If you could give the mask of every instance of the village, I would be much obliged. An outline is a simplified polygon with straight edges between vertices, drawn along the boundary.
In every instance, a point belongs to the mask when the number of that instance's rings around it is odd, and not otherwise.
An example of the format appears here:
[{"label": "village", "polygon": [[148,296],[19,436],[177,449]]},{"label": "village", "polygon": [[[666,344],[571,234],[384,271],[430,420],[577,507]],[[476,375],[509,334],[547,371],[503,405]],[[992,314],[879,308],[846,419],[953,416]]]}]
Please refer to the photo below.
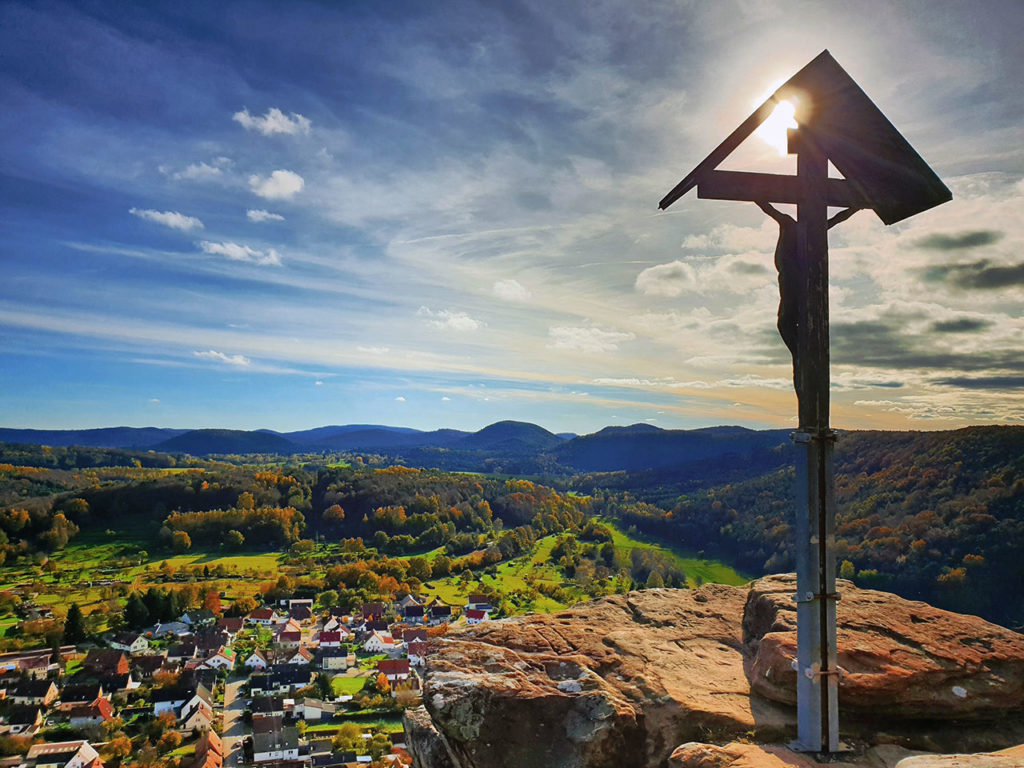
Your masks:
[{"label": "village", "polygon": [[208,609],[187,610],[176,620],[136,631],[107,633],[102,641],[0,654],[0,738],[32,738],[33,744],[24,755],[0,759],[2,768],[99,768],[129,758],[149,766],[169,757],[181,768],[256,766],[263,768],[337,768],[369,765],[411,766],[401,726],[401,710],[421,703],[421,675],[433,639],[445,635],[451,626],[487,622],[493,610],[487,594],[469,594],[466,605],[453,605],[436,598],[421,602],[408,593],[396,601],[364,603],[358,613],[318,607],[311,598],[285,598],[260,606],[243,616],[223,617]]}]

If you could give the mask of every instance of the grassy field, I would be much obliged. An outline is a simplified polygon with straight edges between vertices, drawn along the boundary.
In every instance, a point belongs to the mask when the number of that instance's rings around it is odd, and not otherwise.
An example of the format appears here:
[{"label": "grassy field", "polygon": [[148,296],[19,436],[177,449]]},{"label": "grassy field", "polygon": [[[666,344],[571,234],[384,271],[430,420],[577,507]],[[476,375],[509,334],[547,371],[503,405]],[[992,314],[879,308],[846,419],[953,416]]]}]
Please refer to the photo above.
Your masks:
[{"label": "grassy field", "polygon": [[367,677],[347,677],[338,675],[334,677],[331,682],[335,696],[354,695],[360,692],[366,684]]},{"label": "grassy field", "polygon": [[617,527],[613,521],[605,519],[601,521],[612,530],[613,543],[616,548],[628,552],[634,549],[654,550],[672,558],[679,568],[685,572],[690,586],[696,586],[697,581],[721,583],[737,586],[747,583],[752,578],[741,574],[729,566],[718,561],[697,557],[695,553],[669,547],[644,537],[632,537]]}]

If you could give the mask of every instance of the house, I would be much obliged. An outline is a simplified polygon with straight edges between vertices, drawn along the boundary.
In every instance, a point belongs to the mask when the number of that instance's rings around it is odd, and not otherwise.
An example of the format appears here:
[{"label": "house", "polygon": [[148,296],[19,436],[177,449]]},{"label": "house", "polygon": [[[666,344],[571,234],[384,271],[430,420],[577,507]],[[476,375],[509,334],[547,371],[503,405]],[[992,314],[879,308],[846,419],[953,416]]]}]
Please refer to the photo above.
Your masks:
[{"label": "house", "polygon": [[281,618],[272,608],[266,607],[255,609],[246,616],[246,622],[248,623],[267,627],[275,625],[281,621]]},{"label": "house", "polygon": [[147,637],[157,638],[170,637],[182,637],[191,634],[193,628],[183,622],[175,621],[166,623],[159,623],[145,630],[144,633]]},{"label": "house", "polygon": [[44,743],[35,744],[30,748],[26,756],[27,762],[37,768],[83,768],[93,765],[94,761],[98,760],[98,752],[85,740]]},{"label": "house", "polygon": [[262,762],[286,760],[294,760],[298,758],[298,737],[297,730],[293,727],[283,727],[278,730],[266,733],[253,733],[253,762]]},{"label": "house", "polygon": [[72,683],[64,686],[60,693],[60,702],[56,709],[63,712],[69,711],[77,705],[88,704],[99,698],[108,698],[101,683]]},{"label": "house", "polygon": [[195,629],[202,626],[211,626],[216,622],[216,617],[212,610],[204,609],[194,609],[186,611],[180,618],[181,622]]},{"label": "house", "polygon": [[[252,732],[255,734],[272,733],[280,730],[283,726],[283,715],[276,714],[254,717],[252,724]],[[287,710],[290,717],[293,715],[293,709]],[[289,704],[285,704],[285,708],[289,708]],[[292,702],[289,698],[288,702]]]},{"label": "house", "polygon": [[412,624],[420,624],[424,622],[425,614],[425,608],[421,605],[411,605],[403,608],[403,615],[407,623]]},{"label": "house", "polygon": [[113,708],[109,700],[105,698],[97,698],[92,703],[76,705],[68,710],[69,724],[72,728],[85,727],[95,727],[114,718]]},{"label": "house", "polygon": [[200,684],[189,686],[180,684],[172,688],[156,689],[151,693],[151,700],[153,707],[153,713],[156,717],[165,712],[172,712],[180,718],[182,713],[191,710],[198,703],[202,702],[212,709],[212,701],[210,691],[207,687]]},{"label": "house", "polygon": [[490,607],[490,599],[488,595],[481,593],[473,593],[468,596],[467,603],[467,609],[482,609]]},{"label": "house", "polygon": [[261,670],[265,669],[269,666],[267,660],[262,651],[258,649],[252,652],[243,662],[245,666],[251,670]]},{"label": "house", "polygon": [[14,687],[8,690],[8,696],[16,705],[39,705],[48,706],[58,698],[59,693],[55,684],[49,680],[42,680],[28,679],[17,683]]},{"label": "house", "polygon": [[163,655],[134,656],[130,661],[131,673],[134,679],[147,680],[151,679],[156,672],[164,668],[167,660]]},{"label": "house", "polygon": [[470,625],[478,624],[489,619],[489,614],[486,610],[472,609],[468,609],[466,612],[466,623]]},{"label": "house", "polygon": [[363,644],[363,648],[366,652],[373,653],[388,653],[396,649],[398,645],[394,639],[389,633],[374,631],[370,636]]},{"label": "house", "polygon": [[335,648],[340,647],[343,639],[343,632],[340,630],[332,631],[321,631],[318,638],[318,643],[320,648]]},{"label": "house", "polygon": [[410,675],[410,659],[386,659],[377,661],[377,668],[378,672],[384,674],[391,683],[408,679]]},{"label": "house", "polygon": [[301,624],[310,622],[313,615],[311,608],[304,605],[300,605],[291,608],[288,614],[289,618],[298,622]]},{"label": "house", "polygon": [[233,669],[235,662],[235,654],[232,649],[225,647],[221,647],[217,652],[210,656],[201,665],[211,669]]},{"label": "house", "polygon": [[203,627],[194,634],[193,639],[196,645],[199,655],[207,655],[211,652],[215,651],[222,647],[230,644],[230,637],[228,633],[222,630],[212,627]]},{"label": "house", "polygon": [[295,665],[296,664],[308,664],[312,662],[313,658],[312,652],[305,648],[298,648],[292,656],[287,659],[286,663]]},{"label": "house", "polygon": [[408,594],[397,600],[395,604],[398,611],[401,611],[410,606],[416,606],[423,605],[412,594]]},{"label": "house", "polygon": [[335,712],[335,705],[331,702],[325,702],[321,700],[309,698],[305,698],[295,704],[294,716],[308,722],[332,718]]},{"label": "house", "polygon": [[42,707],[38,704],[11,705],[0,718],[0,735],[10,735],[33,736],[41,729],[43,722],[43,716]]},{"label": "house", "polygon": [[198,700],[186,706],[183,706],[178,714],[178,729],[185,732],[192,732],[196,731],[203,732],[211,729],[214,717],[212,706],[208,701]]},{"label": "house", "polygon": [[383,619],[373,619],[371,620],[366,620],[363,624],[363,631],[367,633],[378,632],[385,633],[389,632],[390,625],[388,621]]},{"label": "house", "polygon": [[195,756],[189,768],[219,768],[223,765],[224,755],[222,740],[214,730],[205,730],[200,736],[195,745]]},{"label": "house", "polygon": [[271,690],[278,691],[293,691],[309,684],[311,677],[309,669],[305,665],[281,664],[275,664],[270,667],[270,680]]},{"label": "house", "polygon": [[406,628],[402,635],[402,639],[407,645],[412,642],[426,642],[428,638],[428,634],[426,628]]},{"label": "house", "polygon": [[109,646],[114,649],[128,652],[130,654],[137,654],[149,649],[149,643],[144,634],[133,632],[120,632],[112,636],[109,641]]},{"label": "house", "polygon": [[220,619],[216,623],[216,627],[230,635],[231,639],[241,631],[245,622],[245,617],[225,617]]},{"label": "house", "polygon": [[329,616],[327,620],[323,625],[321,631],[335,631],[344,628],[344,625],[340,618],[335,616]]},{"label": "house", "polygon": [[198,652],[195,642],[191,640],[186,640],[170,646],[167,651],[167,660],[173,662],[184,662],[195,658]]},{"label": "house", "polygon": [[131,672],[128,657],[124,651],[112,648],[90,649],[82,663],[82,669],[97,676],[112,675],[122,675]]},{"label": "house", "polygon": [[314,602],[313,598],[292,598],[287,601],[287,603],[289,610],[299,607],[305,607],[312,610]]},{"label": "house", "polygon": [[367,620],[381,619],[385,613],[385,608],[384,603],[376,602],[362,604],[362,617]]},{"label": "house", "polygon": [[281,649],[288,650],[296,648],[301,644],[301,631],[297,629],[283,629],[275,635],[274,643]]},{"label": "house", "polygon": [[429,607],[428,612],[428,620],[430,624],[434,625],[450,621],[452,618],[452,610],[451,606],[443,604],[434,604]]},{"label": "house", "polygon": [[139,687],[140,683],[134,681],[129,673],[102,676],[97,680],[102,684],[103,690],[111,694],[124,691],[132,690]]},{"label": "house", "polygon": [[355,666],[356,660],[355,654],[348,650],[339,647],[337,648],[321,648],[316,655],[316,663],[317,667],[325,671],[334,671],[345,670],[352,666]]},{"label": "house", "polygon": [[280,697],[272,696],[257,696],[252,699],[252,702],[249,708],[253,715],[254,720],[261,717],[283,716],[284,712],[283,701]]},{"label": "house", "polygon": [[424,666],[428,648],[428,643],[423,641],[412,641],[407,643],[407,653],[410,663],[417,666]]}]

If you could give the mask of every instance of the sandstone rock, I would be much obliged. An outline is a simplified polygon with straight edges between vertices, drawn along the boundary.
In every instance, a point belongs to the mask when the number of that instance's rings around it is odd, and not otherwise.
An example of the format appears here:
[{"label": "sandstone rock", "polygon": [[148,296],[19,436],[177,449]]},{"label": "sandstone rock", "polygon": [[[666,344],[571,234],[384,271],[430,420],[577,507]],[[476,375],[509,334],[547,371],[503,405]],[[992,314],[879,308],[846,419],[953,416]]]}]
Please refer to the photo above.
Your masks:
[{"label": "sandstone rock", "polygon": [[453,764],[442,736],[438,733],[425,708],[421,707],[406,709],[403,715],[403,724],[406,741],[413,759],[413,768],[455,768]]},{"label": "sandstone rock", "polygon": [[525,617],[482,624],[467,632],[442,639],[432,654],[425,678],[425,705],[461,768],[473,766],[652,766],[661,765],[675,744],[692,739],[756,733],[766,739],[784,738],[793,714],[785,708],[750,696],[744,668],[748,653],[741,641],[740,626],[746,589],[707,584],[699,590],[650,590],[605,598],[554,615]]},{"label": "sandstone rock", "polygon": [[[975,617],[952,613],[887,593],[858,589],[848,582],[840,582],[842,598],[837,607],[839,664],[844,673],[840,683],[840,708],[846,712],[865,712],[877,717],[895,717],[901,720],[985,718],[1018,708],[1024,716],[1024,636]],[[796,654],[796,610],[791,597],[795,590],[795,576],[771,576],[752,583],[743,620],[744,639],[756,652],[751,671],[752,690],[778,702],[795,703],[796,672],[790,663]]]},{"label": "sandstone rock", "polygon": [[989,753],[977,754],[933,755],[920,755],[906,758],[898,763],[896,768],[1022,768],[1024,761],[1019,757]]},{"label": "sandstone rock", "polygon": [[[795,673],[789,665],[796,643],[792,577],[769,577],[744,588],[710,584],[696,590],[650,590],[604,598],[558,613],[487,622],[434,641],[424,680],[424,703],[432,725],[414,721],[410,747],[423,768],[594,768],[662,766],[675,746],[685,742],[726,742],[735,738],[783,744],[795,737]],[[908,748],[950,752],[997,748],[1024,740],[1024,637],[973,617],[959,616],[889,594],[862,590],[844,583],[839,615],[840,663],[848,671],[841,688],[841,726],[845,735],[870,744],[891,743],[890,751]],[[745,768],[753,752],[731,757],[737,768]],[[894,768],[876,752],[872,768]],[[782,752],[764,752],[780,760]]]}]

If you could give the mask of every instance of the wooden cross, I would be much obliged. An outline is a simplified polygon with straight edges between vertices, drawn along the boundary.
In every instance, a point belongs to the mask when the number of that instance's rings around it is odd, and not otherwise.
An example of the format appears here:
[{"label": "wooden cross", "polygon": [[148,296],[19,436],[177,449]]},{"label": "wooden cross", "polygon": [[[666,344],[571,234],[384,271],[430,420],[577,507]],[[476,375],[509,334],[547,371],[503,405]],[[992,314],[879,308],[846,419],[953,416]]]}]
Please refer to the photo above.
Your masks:
[{"label": "wooden cross", "polygon": [[[798,642],[797,669],[798,733],[794,748],[809,752],[839,752],[838,688],[840,676],[836,645],[836,590],[834,556],[833,433],[829,424],[829,389],[828,228],[863,208],[871,209],[888,225],[952,199],[950,191],[826,50],[786,82],[660,201],[663,210],[696,186],[698,198],[755,202],[780,223],[780,252],[776,256],[782,294],[778,326],[794,359],[794,384],[798,399],[798,430],[791,435],[800,449],[796,463],[796,534]],[[797,156],[796,176],[716,170],[719,165],[773,112],[779,101],[794,99],[798,128],[788,131],[788,152]],[[796,204],[796,221],[777,213],[770,203]],[[843,176],[842,180],[827,177],[829,160]],[[829,221],[829,206],[847,209]],[[794,247],[782,245],[788,236]]]}]

